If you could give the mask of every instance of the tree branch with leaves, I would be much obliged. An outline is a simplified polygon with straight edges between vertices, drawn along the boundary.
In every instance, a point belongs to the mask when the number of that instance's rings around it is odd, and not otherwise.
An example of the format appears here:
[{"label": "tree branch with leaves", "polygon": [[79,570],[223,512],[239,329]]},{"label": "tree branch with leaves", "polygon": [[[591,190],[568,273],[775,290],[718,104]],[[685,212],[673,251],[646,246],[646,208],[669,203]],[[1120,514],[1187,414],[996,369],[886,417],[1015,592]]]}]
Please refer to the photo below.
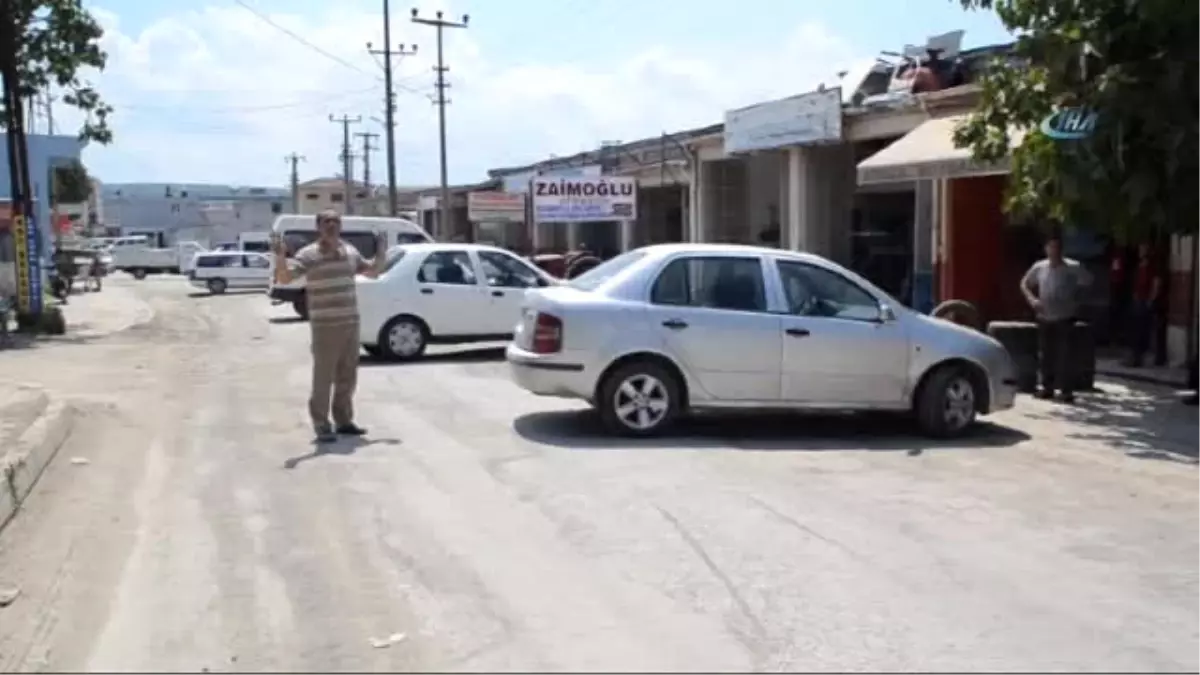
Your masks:
[{"label": "tree branch with leaves", "polygon": [[[981,160],[995,161],[1009,155],[1012,138],[1019,133],[1024,139],[1012,152],[1007,208],[1016,215],[1099,229],[1125,239],[1146,239],[1166,233],[1197,232],[1197,160],[1200,71],[1197,67],[1197,44],[1200,39],[1200,3],[1188,0],[957,0],[967,9],[995,12],[1007,28],[1017,36],[1012,55],[999,58],[984,69],[980,80],[982,101],[966,123],[956,131],[955,142]],[[1071,106],[1096,113],[1094,130],[1084,138],[1058,141],[1036,131],[1046,117]]]}]

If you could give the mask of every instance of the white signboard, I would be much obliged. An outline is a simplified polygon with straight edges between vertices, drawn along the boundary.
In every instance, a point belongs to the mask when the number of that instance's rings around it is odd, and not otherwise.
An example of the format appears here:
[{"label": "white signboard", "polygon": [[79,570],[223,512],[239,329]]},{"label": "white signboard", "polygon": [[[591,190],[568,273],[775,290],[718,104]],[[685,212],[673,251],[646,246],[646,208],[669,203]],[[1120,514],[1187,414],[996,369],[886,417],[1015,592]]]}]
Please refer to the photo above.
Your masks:
[{"label": "white signboard", "polygon": [[725,153],[730,154],[842,141],[842,104],[840,87],[823,90],[726,112],[724,126]]},{"label": "white signboard", "polygon": [[531,180],[539,175],[545,178],[574,177],[599,177],[602,173],[602,167],[598,164],[576,167],[562,167],[547,169],[542,171],[534,170],[509,175],[501,178],[503,191],[511,193],[528,193]]},{"label": "white signboard", "polygon": [[535,222],[573,222],[631,220],[636,217],[637,181],[631,177],[585,177],[555,178],[539,177],[532,180],[532,195]]},{"label": "white signboard", "polygon": [[488,191],[472,192],[468,194],[468,218],[471,222],[487,223],[525,222],[525,195],[520,193],[512,193]]}]

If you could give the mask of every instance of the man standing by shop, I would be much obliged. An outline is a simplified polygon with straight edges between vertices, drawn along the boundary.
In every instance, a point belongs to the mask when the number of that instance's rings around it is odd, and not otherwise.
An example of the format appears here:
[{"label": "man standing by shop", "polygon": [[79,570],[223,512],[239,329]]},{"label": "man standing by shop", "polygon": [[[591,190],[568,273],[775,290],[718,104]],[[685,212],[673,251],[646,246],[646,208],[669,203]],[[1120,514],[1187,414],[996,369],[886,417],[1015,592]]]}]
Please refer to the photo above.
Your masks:
[{"label": "man standing by shop", "polygon": [[1071,334],[1077,317],[1083,292],[1091,283],[1090,275],[1078,262],[1063,257],[1061,235],[1054,231],[1047,239],[1044,247],[1046,258],[1035,263],[1022,278],[1019,288],[1037,316],[1041,372],[1041,390],[1037,393],[1038,398],[1049,399],[1054,397],[1056,389],[1061,391],[1061,400],[1068,403],[1074,401],[1073,391],[1076,375],[1072,367]]},{"label": "man standing by shop", "polygon": [[1130,354],[1126,365],[1137,368],[1142,366],[1145,355],[1149,350],[1155,324],[1155,309],[1161,289],[1162,280],[1154,263],[1151,246],[1145,242],[1138,246],[1138,262],[1134,271],[1127,325],[1130,342]]},{"label": "man standing by shop", "polygon": [[275,240],[274,282],[284,285],[301,276],[306,277],[306,299],[311,330],[311,349],[313,357],[312,386],[309,402],[309,413],[318,442],[331,442],[341,435],[361,436],[367,432],[354,423],[353,397],[356,386],[360,344],[355,275],[360,274],[374,278],[382,271],[386,258],[386,242],[377,237],[374,261],[366,261],[354,247],[341,239],[341,217],[336,211],[328,210],[316,215],[318,236],[315,242],[299,250],[289,262],[283,240]]}]

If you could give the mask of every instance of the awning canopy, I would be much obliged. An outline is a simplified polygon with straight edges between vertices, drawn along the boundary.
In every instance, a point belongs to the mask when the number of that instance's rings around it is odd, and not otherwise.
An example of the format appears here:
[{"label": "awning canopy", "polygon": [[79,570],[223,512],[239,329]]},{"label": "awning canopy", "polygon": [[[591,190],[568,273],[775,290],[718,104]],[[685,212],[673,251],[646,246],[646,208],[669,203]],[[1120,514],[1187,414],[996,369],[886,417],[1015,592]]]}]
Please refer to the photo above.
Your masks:
[{"label": "awning canopy", "polygon": [[[1001,174],[1008,173],[1008,162],[986,163],[974,160],[969,149],[954,147],[953,136],[955,129],[968,115],[955,115],[927,120],[893,143],[858,164],[858,181],[859,185]],[[1019,144],[1022,134],[1011,134],[1011,143]]]}]

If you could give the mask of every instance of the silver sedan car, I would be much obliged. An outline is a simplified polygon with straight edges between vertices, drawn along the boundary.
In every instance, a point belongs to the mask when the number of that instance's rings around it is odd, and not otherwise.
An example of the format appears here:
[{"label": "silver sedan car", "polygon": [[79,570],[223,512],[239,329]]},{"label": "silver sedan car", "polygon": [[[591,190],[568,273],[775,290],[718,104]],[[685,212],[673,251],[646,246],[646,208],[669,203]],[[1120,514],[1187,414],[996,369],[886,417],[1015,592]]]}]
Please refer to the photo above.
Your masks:
[{"label": "silver sedan car", "polygon": [[659,433],[687,411],[727,409],[867,410],[911,412],[925,433],[941,438],[963,434],[980,416],[1013,407],[1016,390],[1015,366],[1005,347],[985,334],[910,310],[855,273],[819,256],[768,248],[710,244],[653,245],[622,254],[564,285],[527,291],[519,323],[506,354],[516,384],[536,394],[586,400],[596,407],[608,427],[619,434],[643,436]]}]

